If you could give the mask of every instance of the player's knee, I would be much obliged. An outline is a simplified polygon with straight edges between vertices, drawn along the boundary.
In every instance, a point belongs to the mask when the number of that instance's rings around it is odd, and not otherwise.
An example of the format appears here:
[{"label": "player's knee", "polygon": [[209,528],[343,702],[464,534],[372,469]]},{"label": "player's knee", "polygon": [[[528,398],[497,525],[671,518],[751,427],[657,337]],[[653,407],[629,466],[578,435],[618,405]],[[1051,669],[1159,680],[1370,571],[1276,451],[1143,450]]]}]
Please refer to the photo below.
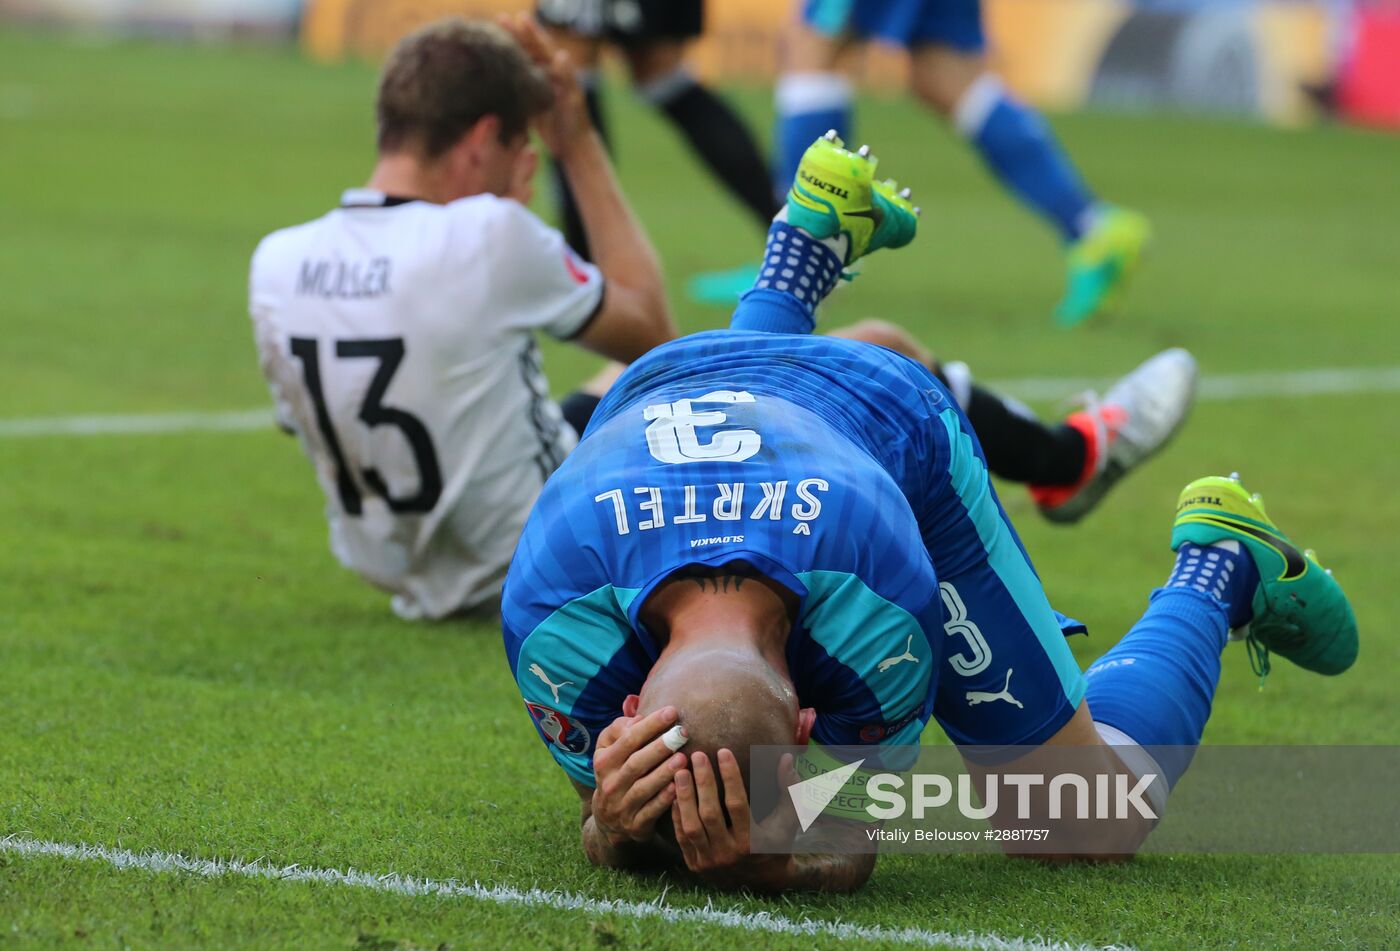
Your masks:
[{"label": "player's knee", "polygon": [[821,72],[836,69],[842,50],[850,44],[845,38],[835,38],[822,34],[799,22],[794,22],[780,38],[779,51],[780,68],[785,72]]},{"label": "player's knee", "polygon": [[985,66],[980,56],[941,47],[929,47],[917,53],[910,75],[910,87],[914,95],[945,118],[953,116],[966,93],[985,71]]},{"label": "player's knee", "polygon": [[945,119],[952,116],[968,87],[956,78],[941,73],[923,76],[916,75],[912,80],[912,91],[919,99]]},{"label": "player's knee", "polygon": [[910,77],[910,90],[916,98],[942,116],[946,117],[951,115],[954,105],[945,88],[936,77],[926,76],[916,73]]},{"label": "player's knee", "polygon": [[868,318],[834,331],[833,335],[874,344],[892,349],[897,349],[910,338],[906,331],[890,322],[874,318]]}]

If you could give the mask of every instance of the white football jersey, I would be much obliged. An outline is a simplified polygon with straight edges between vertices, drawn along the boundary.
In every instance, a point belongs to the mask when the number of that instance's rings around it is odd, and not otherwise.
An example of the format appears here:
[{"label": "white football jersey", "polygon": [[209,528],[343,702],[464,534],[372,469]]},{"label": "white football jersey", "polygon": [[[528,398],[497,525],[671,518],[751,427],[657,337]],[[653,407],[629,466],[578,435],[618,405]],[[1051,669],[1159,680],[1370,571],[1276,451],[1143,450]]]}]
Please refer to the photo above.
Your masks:
[{"label": "white football jersey", "polygon": [[327,501],[331,548],[342,563],[393,594],[393,609],[406,618],[440,617],[459,611],[494,605],[526,517],[545,480],[577,440],[551,399],[533,333],[540,329],[562,339],[578,335],[601,306],[604,281],[596,268],[572,254],[561,235],[515,201],[482,194],[445,205],[396,199],[360,188],[345,193],[341,207],[314,221],[275,232],[262,241],[251,260],[250,308],[260,359],[282,424],[295,431],[314,466]]}]

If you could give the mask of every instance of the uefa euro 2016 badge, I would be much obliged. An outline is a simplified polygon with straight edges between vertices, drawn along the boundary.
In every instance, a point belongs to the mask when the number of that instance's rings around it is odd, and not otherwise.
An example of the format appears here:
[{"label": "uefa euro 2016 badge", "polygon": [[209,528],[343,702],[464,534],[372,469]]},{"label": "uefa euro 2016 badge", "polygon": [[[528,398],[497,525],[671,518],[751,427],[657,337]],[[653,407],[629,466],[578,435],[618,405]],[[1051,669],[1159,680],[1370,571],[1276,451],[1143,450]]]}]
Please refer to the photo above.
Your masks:
[{"label": "uefa euro 2016 badge", "polygon": [[859,738],[862,743],[878,743],[888,732],[886,725],[873,723],[864,725],[859,730]]},{"label": "uefa euro 2016 badge", "polygon": [[581,754],[588,752],[591,745],[591,737],[587,729],[580,723],[558,711],[543,705],[526,701],[525,704],[540,730],[549,741],[560,749],[570,753]]}]

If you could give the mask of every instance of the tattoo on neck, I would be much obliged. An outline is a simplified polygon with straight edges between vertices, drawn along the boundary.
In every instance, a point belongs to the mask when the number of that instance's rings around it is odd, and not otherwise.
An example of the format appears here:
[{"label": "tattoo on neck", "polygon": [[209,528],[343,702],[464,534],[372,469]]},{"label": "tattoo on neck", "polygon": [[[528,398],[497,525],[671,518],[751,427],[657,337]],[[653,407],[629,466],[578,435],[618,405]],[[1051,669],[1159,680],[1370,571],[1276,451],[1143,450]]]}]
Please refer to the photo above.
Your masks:
[{"label": "tattoo on neck", "polygon": [[735,591],[739,590],[746,578],[726,574],[717,576],[703,577],[694,577],[687,579],[694,582],[701,591],[713,590],[717,593],[722,591],[727,593],[730,589],[732,584]]},{"label": "tattoo on neck", "polygon": [[734,562],[717,568],[699,565],[687,567],[676,573],[673,577],[678,580],[688,580],[694,582],[702,592],[711,591],[717,593],[733,591],[739,591],[744,582],[758,576],[758,572],[745,562]]}]

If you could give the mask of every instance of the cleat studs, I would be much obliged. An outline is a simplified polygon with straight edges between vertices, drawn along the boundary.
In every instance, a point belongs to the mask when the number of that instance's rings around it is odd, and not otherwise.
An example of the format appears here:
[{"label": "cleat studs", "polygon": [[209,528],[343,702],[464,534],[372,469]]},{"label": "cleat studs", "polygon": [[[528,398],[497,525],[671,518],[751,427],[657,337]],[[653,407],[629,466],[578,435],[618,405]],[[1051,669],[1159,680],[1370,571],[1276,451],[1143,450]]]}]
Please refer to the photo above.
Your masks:
[{"label": "cleat studs", "polygon": [[916,217],[921,217],[921,207],[915,206],[913,210]]},{"label": "cleat studs", "polygon": [[859,147],[856,154],[860,157],[868,159],[872,153],[868,144],[864,144]]},{"label": "cleat studs", "polygon": [[1237,472],[1232,472],[1228,477],[1231,482],[1239,483],[1241,480],[1240,474]]},{"label": "cleat studs", "polygon": [[837,132],[834,128],[828,130],[823,137],[824,140],[830,142],[839,142],[840,140]]},{"label": "cleat studs", "polygon": [[1324,570],[1326,575],[1330,576],[1329,577],[1333,576],[1333,571],[1329,568],[1325,568]]},{"label": "cleat studs", "polygon": [[912,195],[912,191],[909,187],[905,187],[898,192],[898,197],[906,200],[910,199]]}]

